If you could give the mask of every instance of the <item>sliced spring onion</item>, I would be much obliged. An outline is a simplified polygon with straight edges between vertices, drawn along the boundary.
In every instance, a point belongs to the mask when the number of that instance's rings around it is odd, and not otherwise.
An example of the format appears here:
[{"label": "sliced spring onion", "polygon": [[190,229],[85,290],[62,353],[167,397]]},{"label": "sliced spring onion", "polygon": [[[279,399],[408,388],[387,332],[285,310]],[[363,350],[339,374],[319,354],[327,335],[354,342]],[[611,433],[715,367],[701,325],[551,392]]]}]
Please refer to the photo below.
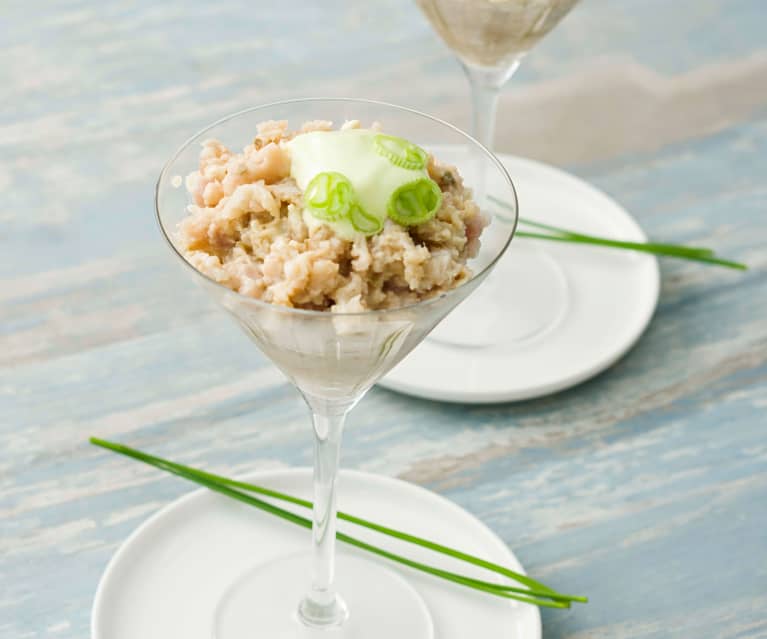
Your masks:
[{"label": "sliced spring onion", "polygon": [[343,175],[336,172],[323,172],[318,174],[310,181],[304,194],[305,204],[316,218],[326,221],[334,221],[347,217],[351,208],[355,203],[356,199],[352,183]]},{"label": "sliced spring onion", "polygon": [[422,149],[416,145],[402,138],[383,134],[379,134],[374,137],[374,147],[377,153],[385,157],[393,164],[402,168],[412,170],[421,170],[425,168],[428,158],[427,153]]},{"label": "sliced spring onion", "polygon": [[359,204],[353,204],[349,211],[349,220],[354,229],[366,235],[373,235],[381,230],[383,225],[381,220],[365,211]]},{"label": "sliced spring onion", "polygon": [[389,200],[388,209],[388,214],[391,219],[404,226],[415,225],[422,223],[430,219],[437,211],[441,204],[442,194],[438,186],[432,179],[423,178],[403,185],[396,189]]}]

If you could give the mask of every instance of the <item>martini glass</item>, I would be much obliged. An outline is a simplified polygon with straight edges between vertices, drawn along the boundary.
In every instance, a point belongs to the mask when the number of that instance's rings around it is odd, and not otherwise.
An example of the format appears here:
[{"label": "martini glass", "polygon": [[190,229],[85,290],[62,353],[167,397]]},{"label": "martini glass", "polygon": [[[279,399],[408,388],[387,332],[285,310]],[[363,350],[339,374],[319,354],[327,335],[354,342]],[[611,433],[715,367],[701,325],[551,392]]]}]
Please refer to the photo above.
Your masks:
[{"label": "martini glass", "polygon": [[430,637],[434,630],[427,609],[414,588],[375,561],[358,559],[341,563],[344,581],[355,586],[340,594],[334,589],[336,514],[336,487],[342,434],[346,416],[368,389],[415,347],[454,308],[482,282],[509,245],[516,226],[516,214],[492,220],[481,236],[482,245],[477,257],[469,262],[474,275],[456,288],[420,302],[392,309],[352,313],[338,313],[288,308],[243,296],[207,278],[188,263],[174,243],[176,225],[185,215],[189,200],[178,178],[196,169],[200,142],[213,136],[231,148],[243,147],[252,137],[259,121],[285,118],[294,129],[306,120],[323,119],[339,124],[352,119],[384,123],[386,132],[409,139],[458,167],[466,183],[477,188],[479,207],[488,209],[487,194],[516,203],[516,193],[506,170],[494,156],[472,138],[451,125],[413,110],[368,100],[316,98],[281,102],[252,108],[220,120],[186,141],[164,168],[157,184],[156,205],[161,229],[172,250],[193,276],[239,324],[249,338],[291,380],[310,408],[314,446],[314,504],[311,548],[305,557],[271,557],[257,565],[247,566],[216,604],[212,635],[217,639],[239,639],[291,637],[334,629],[330,636],[381,639],[407,628],[407,636]]},{"label": "martini glass", "polygon": [[[458,57],[470,83],[472,98],[472,131],[475,138],[491,150],[493,145],[498,99],[501,89],[519,67],[524,56],[569,13],[579,0],[415,0],[437,33]],[[445,322],[431,338],[451,345],[480,347],[507,342],[521,342],[540,336],[556,325],[566,313],[569,296],[565,274],[554,258],[547,252],[529,244],[525,244],[504,260],[489,281],[467,305]]]}]

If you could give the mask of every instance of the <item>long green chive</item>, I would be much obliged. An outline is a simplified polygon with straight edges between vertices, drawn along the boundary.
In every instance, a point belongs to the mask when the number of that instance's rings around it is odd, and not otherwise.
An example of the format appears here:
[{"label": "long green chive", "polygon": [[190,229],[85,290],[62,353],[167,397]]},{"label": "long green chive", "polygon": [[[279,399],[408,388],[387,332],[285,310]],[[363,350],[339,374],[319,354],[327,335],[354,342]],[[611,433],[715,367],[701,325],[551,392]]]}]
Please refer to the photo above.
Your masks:
[{"label": "long green chive", "polygon": [[[520,230],[516,231],[516,236],[552,241],[585,244],[643,252],[663,256],[690,260],[740,270],[747,270],[747,265],[737,262],[717,257],[712,249],[700,247],[693,247],[663,243],[622,241],[577,232],[562,228],[525,219],[519,218],[520,224],[548,231],[553,234],[547,234]],[[500,206],[513,211],[512,205],[492,196],[487,197]]]},{"label": "long green chive", "polygon": [[[529,577],[495,564],[428,540],[383,526],[343,512],[338,512],[339,518],[384,534],[484,568],[513,579],[528,588],[521,588],[489,582],[465,576],[421,563],[374,546],[344,533],[337,532],[338,540],[392,561],[452,582],[467,587],[500,597],[512,599],[540,606],[556,608],[569,608],[571,602],[586,603],[588,598],[558,593]],[[93,437],[89,441],[95,445],[143,462],[201,485],[221,494],[253,506],[302,527],[311,528],[312,521],[245,493],[241,489],[310,509],[313,505],[310,501],[244,482],[234,480],[186,466],[115,443]]]}]

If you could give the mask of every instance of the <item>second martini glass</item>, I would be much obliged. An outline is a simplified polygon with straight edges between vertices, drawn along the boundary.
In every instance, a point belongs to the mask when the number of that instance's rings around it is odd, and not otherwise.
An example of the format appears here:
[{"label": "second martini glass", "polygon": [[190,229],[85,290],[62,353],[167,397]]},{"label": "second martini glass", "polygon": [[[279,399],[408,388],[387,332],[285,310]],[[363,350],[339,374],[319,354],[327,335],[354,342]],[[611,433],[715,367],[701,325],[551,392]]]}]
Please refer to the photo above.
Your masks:
[{"label": "second martini glass", "polygon": [[175,227],[185,214],[188,201],[179,178],[196,168],[200,142],[213,136],[234,149],[248,143],[260,121],[286,119],[293,127],[317,118],[331,120],[337,125],[351,119],[384,123],[386,132],[409,139],[458,167],[467,185],[475,186],[480,209],[489,210],[489,194],[516,205],[516,193],[507,172],[495,157],[473,139],[447,123],[409,109],[372,101],[344,99],[307,99],[270,104],[240,112],[210,126],[186,142],[164,168],[157,185],[156,206],[161,228],[174,254],[298,389],[311,411],[314,440],[314,503],[311,553],[306,557],[260,557],[257,565],[243,565],[243,575],[222,594],[212,621],[214,639],[238,639],[295,637],[298,631],[337,629],[332,636],[384,639],[399,634],[429,638],[434,630],[426,607],[409,584],[373,561],[356,559],[343,562],[344,578],[355,587],[340,595],[334,588],[336,516],[336,482],[345,417],[367,390],[417,345],[453,309],[483,281],[510,243],[516,224],[516,208],[506,220],[494,219],[481,235],[482,249],[470,263],[474,276],[456,288],[432,298],[400,308],[353,313],[339,313],[296,309],[273,305],[232,291],[194,270],[174,244]]},{"label": "second martini glass", "polygon": [[[474,137],[488,148],[493,148],[498,97],[502,88],[518,68],[523,57],[577,5],[578,0],[416,0],[434,29],[458,57],[471,85],[472,101],[472,130]],[[567,284],[563,271],[547,252],[530,245],[524,245],[503,263],[490,280],[474,297],[472,307],[464,307],[436,330],[432,339],[461,346],[484,346],[506,342],[520,342],[541,335],[558,322],[567,310],[568,297]],[[507,277],[509,273],[525,274],[521,277]]]}]

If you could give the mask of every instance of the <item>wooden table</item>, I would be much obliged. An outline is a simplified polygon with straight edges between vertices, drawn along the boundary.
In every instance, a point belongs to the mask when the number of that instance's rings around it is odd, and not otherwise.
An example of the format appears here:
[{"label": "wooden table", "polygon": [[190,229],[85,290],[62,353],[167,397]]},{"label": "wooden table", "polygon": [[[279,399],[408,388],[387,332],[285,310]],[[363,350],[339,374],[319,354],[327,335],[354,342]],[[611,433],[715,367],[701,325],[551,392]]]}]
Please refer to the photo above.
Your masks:
[{"label": "wooden table", "polygon": [[[0,15],[0,582],[0,635],[3,639],[87,637],[91,602],[99,576],[116,548],[144,518],[191,488],[186,483],[89,447],[85,439],[92,433],[226,473],[311,462],[307,415],[296,394],[170,260],[153,221],[152,187],[161,164],[187,135],[227,112],[272,99],[313,94],[366,96],[416,106],[465,126],[468,119],[466,86],[456,63],[408,0],[283,2],[8,2]],[[545,637],[678,637],[682,638],[767,637],[767,265],[765,211],[767,156],[767,57],[764,2],[760,0],[586,0],[528,59],[504,96],[499,123],[498,148],[564,166],[621,200],[655,239],[705,244],[752,267],[744,274],[665,260],[660,305],[650,328],[632,352],[609,371],[571,391],[521,404],[478,407],[430,403],[375,389],[352,415],[345,443],[344,466],[408,479],[444,494],[481,518],[511,546],[532,574],[566,592],[587,593],[592,603],[567,612],[543,611]]]}]

